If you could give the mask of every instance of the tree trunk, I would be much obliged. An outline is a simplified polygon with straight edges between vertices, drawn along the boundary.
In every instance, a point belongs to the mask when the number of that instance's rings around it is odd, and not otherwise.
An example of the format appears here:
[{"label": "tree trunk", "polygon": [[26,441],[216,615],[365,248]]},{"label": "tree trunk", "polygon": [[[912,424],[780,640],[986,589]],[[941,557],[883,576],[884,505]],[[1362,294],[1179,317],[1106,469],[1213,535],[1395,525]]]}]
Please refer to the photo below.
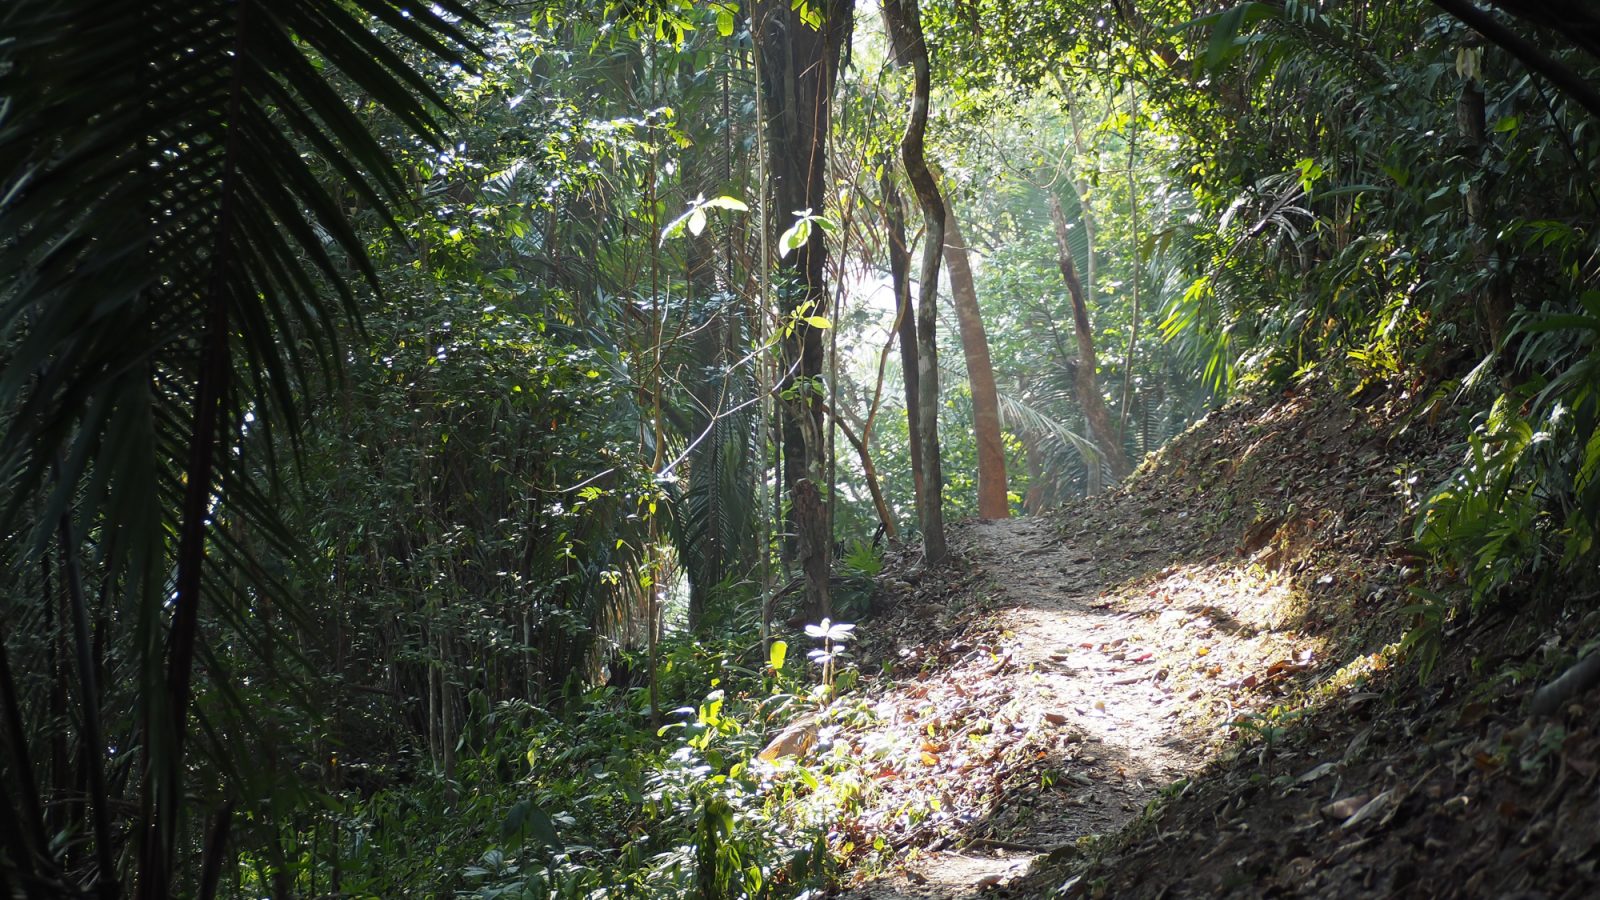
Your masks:
[{"label": "tree trunk", "polygon": [[1040,439],[1035,435],[1023,435],[1027,464],[1029,472],[1029,484],[1023,500],[1023,511],[1029,515],[1037,515],[1043,512],[1045,505],[1045,482],[1044,457],[1039,445]]},{"label": "tree trunk", "polygon": [[883,165],[880,177],[880,188],[883,196],[885,225],[888,233],[888,251],[892,284],[896,303],[896,327],[900,352],[915,502],[919,503],[924,491],[920,432],[917,350],[917,330],[909,283],[909,251],[903,203],[888,165]]},{"label": "tree trunk", "polygon": [[1092,437],[1110,469],[1114,478],[1120,480],[1129,473],[1130,467],[1122,449],[1096,381],[1097,364],[1085,290],[1078,277],[1069,242],[1065,216],[1058,198],[1052,194],[1049,203],[1058,249],[1058,264],[1068,288],[1073,308],[1074,328],[1078,349],[1078,358],[1075,368],[1075,383],[1081,406]]},{"label": "tree trunk", "polygon": [[916,0],[883,0],[881,7],[890,34],[894,57],[910,61],[914,76],[910,115],[900,144],[903,163],[924,215],[925,229],[919,280],[918,313],[918,337],[919,426],[924,487],[918,499],[925,564],[930,567],[941,564],[948,553],[942,513],[942,472],[937,430],[938,388],[936,334],[938,276],[945,233],[944,205],[934,177],[925,161],[924,144],[929,107],[931,72]]},{"label": "tree trunk", "polygon": [[[1098,296],[1097,259],[1095,249],[1097,245],[1095,220],[1088,202],[1089,186],[1073,157],[1071,185],[1078,200],[1079,222],[1085,233],[1085,262],[1083,283],[1086,295],[1091,298]],[[1068,109],[1076,156],[1082,157],[1088,154],[1075,106]]]},{"label": "tree trunk", "polygon": [[836,427],[845,435],[846,439],[857,452],[863,471],[863,476],[885,534],[892,540],[898,538],[898,529],[891,510],[882,491],[881,486],[868,444],[863,435],[871,435],[864,427],[859,435],[844,418],[840,416],[837,409],[831,406],[827,411]]},{"label": "tree trunk", "polygon": [[[1139,223],[1140,203],[1136,171],[1135,130],[1138,124],[1137,93],[1130,93],[1128,153],[1128,168],[1131,250],[1131,322],[1129,339],[1125,356],[1122,394],[1119,410],[1118,434],[1126,438],[1133,392],[1135,359],[1140,328],[1141,302],[1140,285],[1141,271]],[[1144,447],[1140,452],[1148,452]]]},{"label": "tree trunk", "polygon": [[[822,215],[826,201],[826,152],[832,90],[843,44],[851,25],[850,0],[830,0],[808,7],[824,15],[820,29],[805,24],[791,0],[755,0],[750,8],[766,131],[766,172],[771,183],[775,208],[785,212],[807,210]],[[821,330],[799,320],[789,327],[781,345],[782,374],[780,383],[784,482],[791,499],[789,532],[794,535],[794,556],[804,576],[806,609],[814,619],[829,615],[828,577],[832,547],[821,489],[826,471],[821,382],[824,355]],[[806,242],[780,262],[785,277],[778,279],[779,307],[786,321],[797,315],[827,316],[829,298],[824,283],[825,248],[822,229],[813,227]]]},{"label": "tree trunk", "polygon": [[1009,515],[1005,452],[1002,438],[998,399],[988,342],[980,311],[966,243],[947,197],[945,203],[946,224],[945,260],[949,270],[952,294],[970,386],[977,451],[977,498],[980,518],[1001,520]]},{"label": "tree trunk", "polygon": [[1475,176],[1469,180],[1464,200],[1474,263],[1486,281],[1479,293],[1479,307],[1475,312],[1484,329],[1487,345],[1483,350],[1493,353],[1501,348],[1507,328],[1512,304],[1503,285],[1503,279],[1491,274],[1494,264],[1489,231],[1491,216],[1486,186],[1490,174],[1486,163],[1488,146],[1485,97],[1481,85],[1482,48],[1467,47],[1462,54],[1476,62],[1464,72],[1456,109],[1459,130],[1467,158],[1474,163]]}]

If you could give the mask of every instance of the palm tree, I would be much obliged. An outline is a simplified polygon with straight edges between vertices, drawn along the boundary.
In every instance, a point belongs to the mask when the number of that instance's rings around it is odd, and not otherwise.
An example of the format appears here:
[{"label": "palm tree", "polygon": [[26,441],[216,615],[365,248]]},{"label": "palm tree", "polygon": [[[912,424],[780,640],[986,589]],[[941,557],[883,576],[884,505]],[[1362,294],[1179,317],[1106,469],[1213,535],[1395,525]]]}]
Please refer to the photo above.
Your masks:
[{"label": "palm tree", "polygon": [[[274,430],[293,441],[304,425],[307,392],[341,367],[337,325],[358,319],[358,283],[377,280],[346,209],[362,205],[390,223],[406,184],[348,97],[383,112],[421,141],[437,140],[440,98],[409,54],[465,65],[472,14],[462,0],[417,4],[377,0],[12,0],[0,16],[0,359],[1,564],[6,565],[0,682],[5,721],[0,813],[9,821],[0,885],[28,896],[119,895],[130,876],[139,897],[215,892],[233,811],[251,802],[237,759],[252,752],[221,719],[249,720],[231,705],[223,633],[254,640],[253,605],[271,594],[271,580],[253,561],[257,548],[292,549],[270,503],[277,460],[254,458]],[[187,752],[193,735],[211,762],[204,780]],[[37,701],[34,672],[46,673],[50,703]],[[50,716],[68,695],[76,702],[70,716]],[[196,711],[201,688],[215,696]],[[31,751],[57,748],[36,764]]]}]

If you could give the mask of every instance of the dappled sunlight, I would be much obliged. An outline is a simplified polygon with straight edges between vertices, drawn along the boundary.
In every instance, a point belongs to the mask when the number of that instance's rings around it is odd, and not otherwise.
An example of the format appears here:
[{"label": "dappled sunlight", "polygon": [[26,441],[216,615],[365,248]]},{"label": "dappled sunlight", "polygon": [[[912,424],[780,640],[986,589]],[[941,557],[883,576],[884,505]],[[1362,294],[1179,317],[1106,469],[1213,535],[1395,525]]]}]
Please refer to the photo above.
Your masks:
[{"label": "dappled sunlight", "polygon": [[999,613],[986,629],[922,640],[903,635],[889,684],[870,702],[871,722],[842,733],[866,780],[860,811],[840,823],[834,840],[861,873],[900,872],[857,895],[876,898],[885,885],[948,885],[936,896],[965,896],[975,883],[1008,883],[1022,861],[1060,858],[1085,839],[1116,833],[1162,796],[1182,794],[1203,773],[1248,749],[1273,766],[1299,767],[1300,761],[1277,751],[1280,735],[1322,706],[1365,703],[1373,682],[1395,663],[1408,561],[1388,552],[1389,535],[1408,510],[1410,485],[1442,459],[1412,457],[1402,478],[1384,441],[1400,408],[1387,402],[1359,410],[1332,404],[1330,393],[1311,385],[1278,403],[1235,403],[1215,412],[1151,460],[1127,486],[1070,507],[1061,518],[974,523],[960,530],[956,543],[974,565],[959,596],[974,596]]}]

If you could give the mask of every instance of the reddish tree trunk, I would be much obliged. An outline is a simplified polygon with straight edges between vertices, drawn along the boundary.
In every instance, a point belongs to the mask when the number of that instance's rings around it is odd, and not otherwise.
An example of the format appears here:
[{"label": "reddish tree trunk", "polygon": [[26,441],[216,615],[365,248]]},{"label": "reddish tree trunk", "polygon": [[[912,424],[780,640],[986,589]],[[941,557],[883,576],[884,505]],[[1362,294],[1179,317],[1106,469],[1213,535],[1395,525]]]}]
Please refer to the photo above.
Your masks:
[{"label": "reddish tree trunk", "polygon": [[988,342],[980,311],[966,244],[951,206],[946,198],[946,236],[944,255],[950,276],[952,294],[970,386],[977,451],[977,498],[980,518],[999,519],[1008,517],[1009,513],[1005,452],[1002,438],[998,399]]}]

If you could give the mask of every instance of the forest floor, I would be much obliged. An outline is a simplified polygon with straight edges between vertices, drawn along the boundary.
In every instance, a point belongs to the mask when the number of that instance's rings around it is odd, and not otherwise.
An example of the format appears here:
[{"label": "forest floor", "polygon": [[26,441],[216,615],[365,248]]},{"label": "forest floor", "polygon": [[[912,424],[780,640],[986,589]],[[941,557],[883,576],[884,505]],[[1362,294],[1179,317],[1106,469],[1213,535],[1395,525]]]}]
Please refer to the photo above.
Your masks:
[{"label": "forest floor", "polygon": [[1583,696],[1548,718],[1529,717],[1526,698],[1533,685],[1558,673],[1600,625],[1600,617],[1562,618],[1558,602],[1512,623],[1494,614],[1446,625],[1445,650],[1429,679],[1418,678],[1418,652],[1403,648],[1424,566],[1408,541],[1417,498],[1442,479],[1458,457],[1447,441],[1461,426],[1418,386],[1378,385],[1356,392],[1320,380],[1284,393],[1239,398],[1206,418],[1150,460],[1120,489],[1044,517],[964,524],[953,532],[956,562],[929,573],[905,550],[878,577],[885,612],[861,624],[860,664],[868,713],[833,735],[863,761],[862,811],[836,826],[831,841],[846,862],[847,898],[942,900],[969,897],[1600,896],[1600,736]]}]

